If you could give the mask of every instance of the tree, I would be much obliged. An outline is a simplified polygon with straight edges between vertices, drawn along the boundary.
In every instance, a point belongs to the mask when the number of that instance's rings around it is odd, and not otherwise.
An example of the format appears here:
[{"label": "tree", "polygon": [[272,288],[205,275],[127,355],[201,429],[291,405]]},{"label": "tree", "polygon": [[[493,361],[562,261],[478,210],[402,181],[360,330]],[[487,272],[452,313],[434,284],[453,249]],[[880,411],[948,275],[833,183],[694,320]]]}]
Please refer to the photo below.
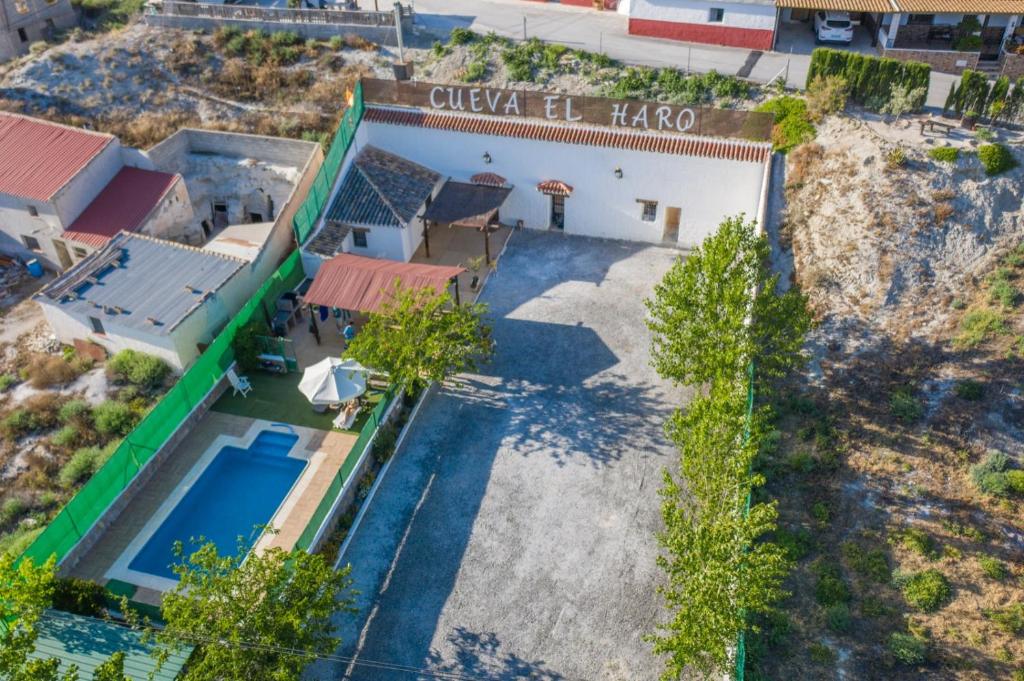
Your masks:
[{"label": "tree", "polygon": [[166,626],[156,637],[165,646],[163,657],[184,643],[198,646],[183,677],[185,681],[212,681],[222,679],[257,679],[275,681],[298,681],[304,668],[319,655],[333,653],[340,641],[334,634],[331,616],[338,612],[355,612],[349,566],[335,571],[322,557],[297,550],[287,552],[277,548],[247,555],[246,547],[240,544],[237,556],[220,556],[214,543],[205,543],[188,555],[180,541],[174,548],[178,560],[173,569],[180,582],[164,596],[161,610]]},{"label": "tree", "polygon": [[397,281],[387,301],[368,321],[347,349],[345,356],[354,358],[364,365],[387,373],[393,381],[403,384],[410,395],[433,381],[440,382],[459,372],[476,370],[479,361],[489,358],[493,347],[490,327],[482,321],[487,307],[481,304],[455,305],[447,292],[438,293],[428,288],[418,289],[404,287]]},{"label": "tree", "polygon": [[744,381],[748,368],[756,363],[759,375],[767,378],[781,376],[800,363],[803,337],[810,324],[805,298],[795,288],[781,294],[777,290],[778,277],[769,271],[769,247],[766,237],[757,234],[755,222],[746,222],[741,215],[724,220],[716,231],[686,258],[678,260],[656,287],[654,297],[646,302],[650,315],[648,325],[654,334],[652,347],[653,363],[659,374],[680,383],[697,386]]},{"label": "tree", "polygon": [[926,92],[923,88],[911,89],[908,85],[899,84],[893,86],[889,100],[881,107],[881,113],[892,115],[896,121],[903,115],[913,111],[918,107],[918,103]]},{"label": "tree", "polygon": [[38,633],[35,627],[52,601],[54,589],[55,558],[51,557],[47,562],[37,566],[29,558],[16,565],[13,556],[4,552],[0,557],[0,677],[6,681],[76,681],[79,677],[77,668],[71,664],[61,674],[59,658],[32,659]]},{"label": "tree", "polygon": [[116,652],[106,661],[95,668],[93,675],[93,681],[133,681],[129,678],[125,676],[124,667],[125,656],[123,652]]}]

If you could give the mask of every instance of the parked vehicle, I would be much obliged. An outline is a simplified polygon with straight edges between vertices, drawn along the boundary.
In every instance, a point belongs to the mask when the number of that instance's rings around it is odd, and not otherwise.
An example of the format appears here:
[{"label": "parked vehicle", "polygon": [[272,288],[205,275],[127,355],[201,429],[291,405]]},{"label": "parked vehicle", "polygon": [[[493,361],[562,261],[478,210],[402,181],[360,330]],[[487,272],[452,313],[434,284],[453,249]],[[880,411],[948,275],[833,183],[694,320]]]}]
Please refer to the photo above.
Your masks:
[{"label": "parked vehicle", "polygon": [[853,23],[848,12],[816,11],[814,21],[814,27],[816,42],[852,43],[853,38]]}]

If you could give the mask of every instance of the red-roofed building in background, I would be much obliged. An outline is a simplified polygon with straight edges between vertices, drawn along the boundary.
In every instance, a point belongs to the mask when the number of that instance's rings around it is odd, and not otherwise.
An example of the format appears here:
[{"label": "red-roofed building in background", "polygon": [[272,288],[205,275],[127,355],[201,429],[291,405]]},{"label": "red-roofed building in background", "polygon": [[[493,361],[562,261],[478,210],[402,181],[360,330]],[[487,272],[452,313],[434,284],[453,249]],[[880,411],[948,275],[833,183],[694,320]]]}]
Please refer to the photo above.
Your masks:
[{"label": "red-roofed building in background", "polygon": [[[98,249],[120,231],[136,231],[146,225],[158,223],[161,211],[168,217],[178,217],[179,213],[175,209],[177,202],[188,202],[188,194],[180,175],[125,166],[63,234],[66,239]],[[153,224],[154,231],[162,232],[159,224]]]},{"label": "red-roofed building in background", "polygon": [[47,268],[65,270],[107,242],[109,238],[121,230],[138,231],[173,239],[193,215],[185,185],[180,176],[134,167],[128,164],[153,164],[143,155],[122,146],[116,137],[15,114],[0,113],[0,252],[27,260],[35,257]]}]

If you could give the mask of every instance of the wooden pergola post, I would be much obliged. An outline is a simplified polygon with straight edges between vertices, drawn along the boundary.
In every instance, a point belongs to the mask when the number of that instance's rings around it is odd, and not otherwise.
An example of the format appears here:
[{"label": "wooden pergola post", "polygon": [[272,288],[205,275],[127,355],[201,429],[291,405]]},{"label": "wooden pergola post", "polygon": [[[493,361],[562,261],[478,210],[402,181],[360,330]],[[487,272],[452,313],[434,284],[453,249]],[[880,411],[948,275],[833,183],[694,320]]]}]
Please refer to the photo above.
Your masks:
[{"label": "wooden pergola post", "polygon": [[488,267],[491,263],[489,243],[489,224],[485,224],[483,228],[485,239],[485,262]]},{"label": "wooden pergola post", "polygon": [[424,227],[423,235],[424,237],[425,255],[428,259],[430,257],[429,238],[429,231],[430,221],[425,220],[423,221]]},{"label": "wooden pergola post", "polygon": [[460,291],[458,275],[457,275],[452,278],[455,286],[455,301],[457,306],[461,305],[460,298]]}]

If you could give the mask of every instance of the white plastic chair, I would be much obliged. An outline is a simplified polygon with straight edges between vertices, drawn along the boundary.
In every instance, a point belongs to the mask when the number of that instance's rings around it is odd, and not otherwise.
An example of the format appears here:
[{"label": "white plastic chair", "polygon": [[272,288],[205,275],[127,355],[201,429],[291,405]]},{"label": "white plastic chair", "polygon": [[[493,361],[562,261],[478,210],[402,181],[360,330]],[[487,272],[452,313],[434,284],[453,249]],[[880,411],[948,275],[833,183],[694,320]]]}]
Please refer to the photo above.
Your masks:
[{"label": "white plastic chair", "polygon": [[240,392],[244,398],[253,388],[247,376],[240,376],[232,369],[227,370],[227,376],[233,389],[233,396]]}]

